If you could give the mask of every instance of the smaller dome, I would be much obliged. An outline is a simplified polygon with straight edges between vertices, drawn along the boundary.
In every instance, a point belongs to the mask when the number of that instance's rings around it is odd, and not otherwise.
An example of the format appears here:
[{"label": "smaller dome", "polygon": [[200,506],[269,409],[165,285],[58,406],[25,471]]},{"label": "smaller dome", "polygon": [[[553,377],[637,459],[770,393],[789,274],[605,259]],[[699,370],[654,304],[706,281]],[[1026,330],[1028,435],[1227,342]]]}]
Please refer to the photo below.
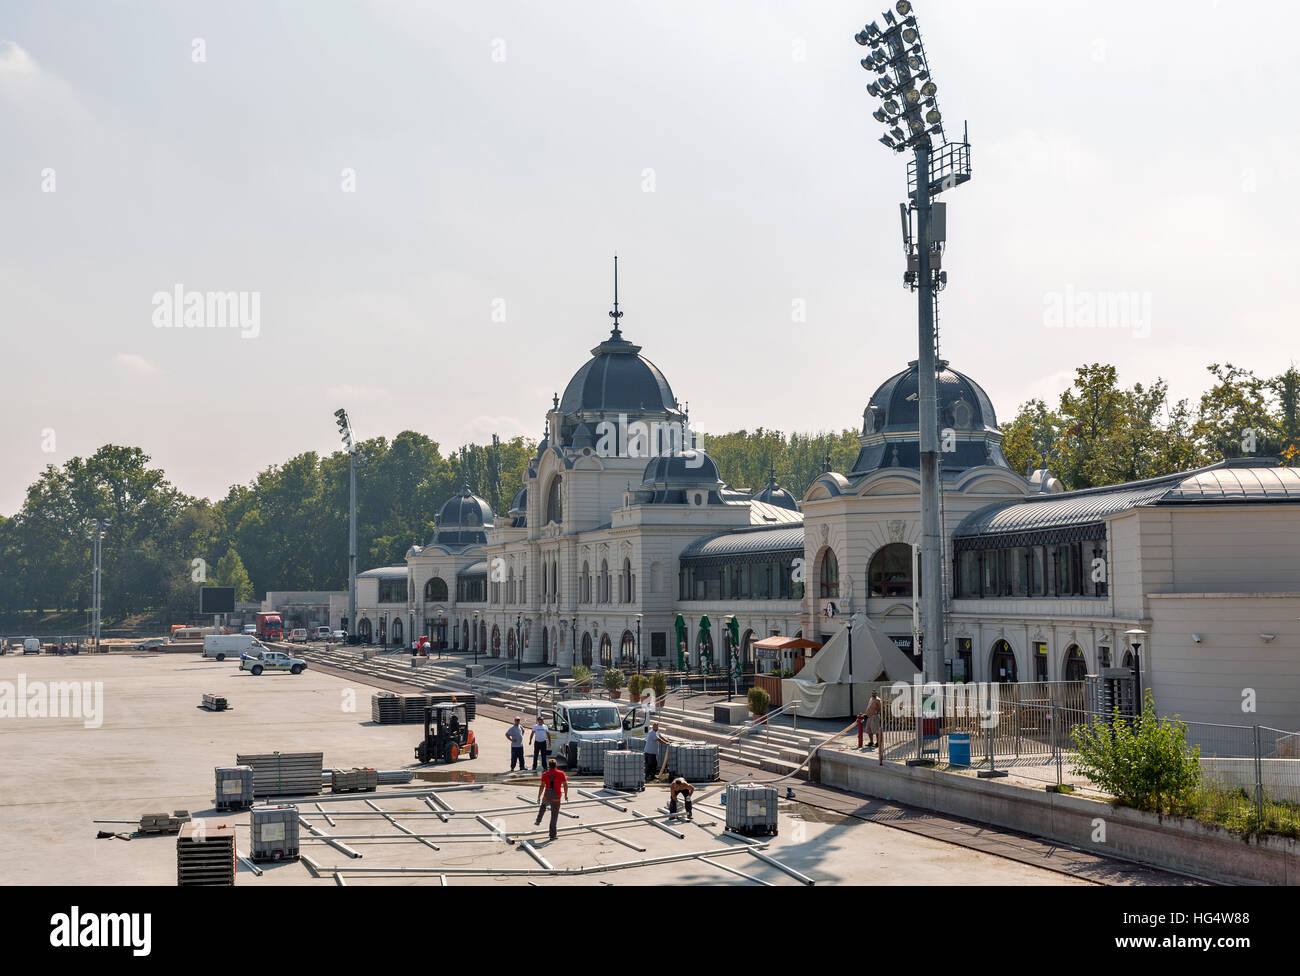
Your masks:
[{"label": "smaller dome", "polygon": [[508,514],[511,516],[517,516],[525,513],[527,506],[527,487],[525,486],[517,493],[512,502]]},{"label": "smaller dome", "polygon": [[789,491],[778,486],[775,478],[774,471],[770,471],[767,486],[754,496],[754,500],[778,507],[794,511],[799,511],[798,501]]},{"label": "smaller dome", "polygon": [[679,453],[662,455],[651,460],[644,472],[642,488],[663,487],[678,488],[683,487],[697,487],[716,488],[721,486],[721,480],[716,463],[701,450],[689,449]]},{"label": "smaller dome", "polygon": [[486,544],[486,529],[493,526],[494,515],[488,502],[465,487],[460,494],[448,499],[441,508],[436,520],[434,538],[431,543],[452,548],[460,548],[477,544]]}]

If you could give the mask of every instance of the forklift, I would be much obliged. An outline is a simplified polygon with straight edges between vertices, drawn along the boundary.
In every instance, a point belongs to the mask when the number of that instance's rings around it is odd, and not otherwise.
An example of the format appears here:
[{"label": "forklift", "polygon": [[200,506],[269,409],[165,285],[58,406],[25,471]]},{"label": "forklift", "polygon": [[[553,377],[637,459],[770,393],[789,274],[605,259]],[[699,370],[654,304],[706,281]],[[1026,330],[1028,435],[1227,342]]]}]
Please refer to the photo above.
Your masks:
[{"label": "forklift", "polygon": [[470,729],[466,717],[466,707],[464,703],[446,702],[426,707],[423,740],[415,747],[415,757],[421,765],[440,760],[449,764],[466,755],[471,759],[478,758],[478,747],[474,734]]}]

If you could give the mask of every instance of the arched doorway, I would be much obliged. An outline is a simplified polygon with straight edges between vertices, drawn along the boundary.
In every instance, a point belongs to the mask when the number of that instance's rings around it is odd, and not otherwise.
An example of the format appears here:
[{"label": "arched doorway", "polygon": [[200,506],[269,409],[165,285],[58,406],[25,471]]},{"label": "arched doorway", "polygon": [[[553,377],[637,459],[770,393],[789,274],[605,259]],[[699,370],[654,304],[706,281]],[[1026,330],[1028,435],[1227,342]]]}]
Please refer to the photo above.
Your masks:
[{"label": "arched doorway", "polygon": [[392,632],[392,643],[398,645],[402,645],[403,627],[403,621],[399,618],[393,621]]},{"label": "arched doorway", "polygon": [[620,666],[625,668],[634,668],[636,664],[636,643],[635,636],[630,630],[625,630],[622,635],[620,643]]},{"label": "arched doorway", "polygon": [[358,624],[357,631],[359,637],[365,643],[370,643],[372,636],[372,625],[369,618],[362,618]]},{"label": "arched doorway", "polygon": [[387,618],[381,617],[378,622],[377,644],[382,645],[387,644]]},{"label": "arched doorway", "polygon": [[500,626],[494,625],[491,636],[491,656],[495,658],[500,657],[501,643]]},{"label": "arched doorway", "polygon": [[543,665],[547,664],[550,645],[550,636],[549,631],[546,627],[542,627],[542,638],[541,661]]},{"label": "arched doorway", "polygon": [[553,650],[553,657],[550,663],[557,664],[560,654],[562,650],[562,646],[560,634],[558,628],[552,628],[551,635],[551,646]]},{"label": "arched doorway", "polygon": [[1016,660],[1013,650],[1007,641],[999,639],[993,646],[990,658],[990,676],[992,681],[996,683],[1007,683],[1017,681],[1017,673]]},{"label": "arched doorway", "polygon": [[467,651],[472,649],[472,632],[470,623],[468,619],[463,619],[461,626],[461,631],[462,649]]},{"label": "arched doorway", "polygon": [[1132,651],[1126,651],[1122,660],[1122,667],[1125,668],[1132,669],[1134,665],[1133,660],[1133,655]]},{"label": "arched doorway", "polygon": [[448,590],[446,582],[440,577],[433,577],[426,582],[424,589],[424,596],[425,602],[438,603],[448,601]]},{"label": "arched doorway", "polygon": [[592,647],[592,639],[590,633],[584,633],[581,646],[581,663],[589,668],[593,664]]},{"label": "arched doorway", "polygon": [[508,659],[514,659],[516,656],[516,632],[513,628],[507,631],[507,655]]},{"label": "arched doorway", "polygon": [[600,660],[601,666],[608,668],[613,666],[612,640],[607,632],[601,636],[599,648]]},{"label": "arched doorway", "polygon": [[1087,666],[1082,650],[1076,645],[1071,645],[1066,652],[1062,671],[1063,679],[1067,681],[1084,681],[1087,671]]},{"label": "arched doorway", "polygon": [[480,630],[478,646],[480,651],[486,651],[488,646],[488,633],[485,620],[480,623]]},{"label": "arched doorway", "polygon": [[753,647],[754,641],[754,631],[751,629],[745,631],[742,637],[741,646],[741,654],[742,672],[746,673],[754,671],[754,651]]}]

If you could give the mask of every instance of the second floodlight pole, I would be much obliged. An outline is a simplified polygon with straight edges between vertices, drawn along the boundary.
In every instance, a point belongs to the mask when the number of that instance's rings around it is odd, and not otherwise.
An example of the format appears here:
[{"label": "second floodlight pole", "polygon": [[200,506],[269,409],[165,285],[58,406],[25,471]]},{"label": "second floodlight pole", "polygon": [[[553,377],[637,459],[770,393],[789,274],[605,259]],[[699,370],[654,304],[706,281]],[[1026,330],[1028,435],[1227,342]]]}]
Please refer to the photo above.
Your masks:
[{"label": "second floodlight pole", "polygon": [[357,564],[356,523],[356,474],[355,445],[349,451],[350,496],[349,503],[349,602],[348,613],[349,643],[352,643],[358,632],[356,624],[356,586]]},{"label": "second floodlight pole", "polygon": [[915,148],[916,178],[915,199],[918,221],[918,357],[919,457],[922,528],[921,567],[923,602],[923,676],[926,681],[942,681],[944,666],[943,603],[943,573],[939,518],[938,421],[932,279],[931,275],[929,143],[928,138]]}]

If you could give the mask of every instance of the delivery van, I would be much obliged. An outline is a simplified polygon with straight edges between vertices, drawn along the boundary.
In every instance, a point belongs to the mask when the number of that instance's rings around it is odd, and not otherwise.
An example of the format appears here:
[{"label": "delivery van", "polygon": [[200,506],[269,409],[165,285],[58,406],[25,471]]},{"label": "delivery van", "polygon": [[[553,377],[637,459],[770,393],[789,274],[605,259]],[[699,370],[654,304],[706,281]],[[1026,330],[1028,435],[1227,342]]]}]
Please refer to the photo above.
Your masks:
[{"label": "delivery van", "polygon": [[232,635],[209,635],[204,637],[204,657],[212,657],[221,662],[227,657],[238,658],[243,654],[255,652],[259,654],[266,650],[265,645],[253,635],[236,634]]}]

